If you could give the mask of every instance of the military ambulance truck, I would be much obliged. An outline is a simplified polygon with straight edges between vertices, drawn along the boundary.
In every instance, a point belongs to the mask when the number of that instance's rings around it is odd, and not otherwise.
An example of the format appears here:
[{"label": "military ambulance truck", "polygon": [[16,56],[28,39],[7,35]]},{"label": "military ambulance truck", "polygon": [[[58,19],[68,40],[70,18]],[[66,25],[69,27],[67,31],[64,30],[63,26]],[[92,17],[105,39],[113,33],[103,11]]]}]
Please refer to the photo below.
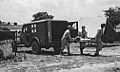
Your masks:
[{"label": "military ambulance truck", "polygon": [[73,38],[74,37],[78,36],[78,22],[70,22],[63,20],[58,20],[48,19],[44,19],[46,20],[41,20],[28,23],[27,23],[23,25],[21,33],[19,37],[21,42],[19,43],[17,43],[16,47],[14,44],[13,46],[13,50],[17,50],[15,48],[19,46],[21,45],[19,44],[24,44],[25,47],[29,47],[32,46],[32,52],[36,54],[37,53],[41,52],[42,47],[43,48],[50,49],[48,48],[53,47],[55,52],[55,53],[59,53],[61,49],[61,39],[64,33],[67,28],[68,25],[70,25],[74,28],[72,32],[71,30],[71,34]]}]

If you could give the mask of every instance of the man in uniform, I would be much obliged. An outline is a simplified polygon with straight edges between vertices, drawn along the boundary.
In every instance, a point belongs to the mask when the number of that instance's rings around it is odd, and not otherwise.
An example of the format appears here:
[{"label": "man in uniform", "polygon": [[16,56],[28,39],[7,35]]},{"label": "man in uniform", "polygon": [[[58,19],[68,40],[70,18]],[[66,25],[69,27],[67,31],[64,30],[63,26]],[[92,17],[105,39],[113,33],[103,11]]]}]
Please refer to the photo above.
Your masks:
[{"label": "man in uniform", "polygon": [[70,32],[72,29],[72,28],[69,24],[66,31],[65,31],[61,40],[62,45],[61,48],[61,53],[62,55],[65,48],[66,46],[68,50],[68,56],[70,53],[70,43],[74,41],[74,40],[71,36]]},{"label": "man in uniform", "polygon": [[88,38],[87,35],[86,27],[84,26],[82,26],[82,30],[79,34],[80,37],[83,38]]},{"label": "man in uniform", "polygon": [[[83,26],[82,27],[82,32],[79,33],[80,38],[83,39],[81,38],[85,39],[88,38],[87,33],[88,32],[84,29],[87,27]],[[86,46],[86,42],[82,42],[81,40],[80,45],[80,50],[81,54],[83,54],[83,50]]]},{"label": "man in uniform", "polygon": [[99,29],[95,37],[95,41],[97,45],[95,54],[93,55],[98,56],[99,56],[99,51],[102,50],[103,45],[102,38],[104,32],[105,24],[101,24],[101,29]]}]

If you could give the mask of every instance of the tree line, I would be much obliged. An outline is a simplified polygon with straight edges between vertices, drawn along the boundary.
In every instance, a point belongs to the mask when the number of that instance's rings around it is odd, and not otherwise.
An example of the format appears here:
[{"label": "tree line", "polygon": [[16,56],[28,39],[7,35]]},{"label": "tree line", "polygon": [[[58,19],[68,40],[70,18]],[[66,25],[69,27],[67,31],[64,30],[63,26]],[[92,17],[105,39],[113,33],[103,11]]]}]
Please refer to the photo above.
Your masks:
[{"label": "tree line", "polygon": [[0,21],[0,25],[18,25],[18,23],[16,22],[5,22],[1,20]]}]

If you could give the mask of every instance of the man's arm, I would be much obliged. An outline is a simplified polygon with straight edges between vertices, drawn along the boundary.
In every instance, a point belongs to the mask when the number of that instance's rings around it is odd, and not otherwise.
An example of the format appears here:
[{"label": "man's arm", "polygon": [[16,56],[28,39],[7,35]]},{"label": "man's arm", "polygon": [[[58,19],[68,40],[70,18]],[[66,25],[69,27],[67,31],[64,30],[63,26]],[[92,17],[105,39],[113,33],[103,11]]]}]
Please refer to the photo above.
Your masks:
[{"label": "man's arm", "polygon": [[95,35],[95,40],[101,36],[101,30],[98,30],[96,36]]},{"label": "man's arm", "polygon": [[71,36],[70,32],[67,33],[69,41],[72,42],[74,41],[72,37]]},{"label": "man's arm", "polygon": [[85,36],[85,38],[90,39],[92,38],[90,37],[88,37],[88,33],[86,31]]}]

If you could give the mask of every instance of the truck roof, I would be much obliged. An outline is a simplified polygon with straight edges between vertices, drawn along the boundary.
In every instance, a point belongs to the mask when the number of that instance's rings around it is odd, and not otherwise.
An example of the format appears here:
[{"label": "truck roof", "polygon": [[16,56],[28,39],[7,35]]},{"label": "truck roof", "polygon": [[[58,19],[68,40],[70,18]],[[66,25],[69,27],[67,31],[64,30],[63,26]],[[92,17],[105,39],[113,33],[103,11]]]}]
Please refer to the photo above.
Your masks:
[{"label": "truck roof", "polygon": [[51,21],[57,21],[68,22],[67,20],[61,20],[49,19],[45,19],[41,20],[31,22],[27,23],[26,23],[23,25],[30,24],[42,22]]}]

